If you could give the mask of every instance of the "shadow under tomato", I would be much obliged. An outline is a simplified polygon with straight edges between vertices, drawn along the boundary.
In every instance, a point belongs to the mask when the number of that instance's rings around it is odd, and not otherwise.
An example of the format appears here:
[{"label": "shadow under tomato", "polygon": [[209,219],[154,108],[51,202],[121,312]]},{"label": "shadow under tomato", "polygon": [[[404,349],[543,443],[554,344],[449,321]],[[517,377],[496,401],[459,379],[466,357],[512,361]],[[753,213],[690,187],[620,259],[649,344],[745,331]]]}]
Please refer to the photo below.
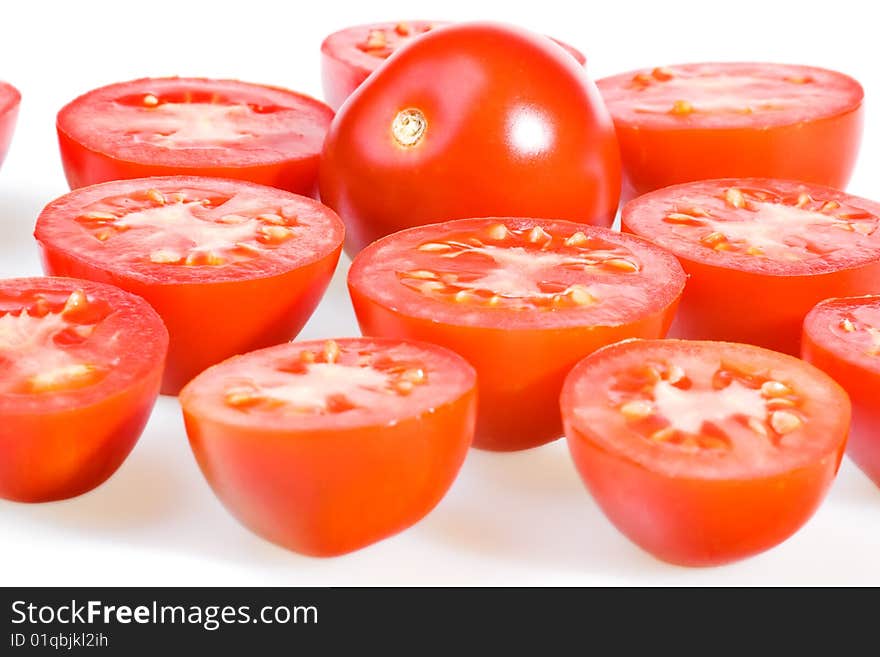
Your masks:
[{"label": "shadow under tomato", "polygon": [[579,573],[593,573],[611,578],[665,568],[662,564],[635,547],[610,524],[587,492],[576,472],[563,440],[534,449],[515,453],[492,453],[472,450],[452,493],[426,521],[424,531],[459,548],[504,559],[526,562],[535,566],[554,567]]}]

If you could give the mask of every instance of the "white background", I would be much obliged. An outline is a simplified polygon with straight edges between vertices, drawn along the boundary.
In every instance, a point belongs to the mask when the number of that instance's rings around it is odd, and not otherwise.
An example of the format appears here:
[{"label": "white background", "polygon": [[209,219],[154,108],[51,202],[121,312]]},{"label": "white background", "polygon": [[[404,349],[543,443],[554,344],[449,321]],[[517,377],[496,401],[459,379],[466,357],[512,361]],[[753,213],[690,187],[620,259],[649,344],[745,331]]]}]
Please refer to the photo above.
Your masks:
[{"label": "white background", "polygon": [[[402,534],[354,554],[329,560],[301,557],[265,542],[239,526],[212,496],[190,454],[175,398],[161,398],[150,424],[130,458],[108,483],[79,499],[44,505],[22,505],[0,501],[0,585],[127,585],[688,584],[880,584],[880,492],[847,460],[827,501],[808,525],[784,545],[744,562],[721,568],[695,570],[667,566],[642,553],[614,530],[582,488],[562,442],[523,453],[503,455],[473,451],[448,497],[424,521]],[[277,84],[320,97],[319,46],[324,34],[352,23],[412,18],[505,20],[557,37],[585,51],[593,78],[638,67],[704,60],[766,60],[819,65],[842,70],[860,79],[867,91],[867,126],[859,165],[850,190],[880,199],[880,107],[873,104],[880,91],[880,48],[869,2],[674,1],[528,2],[341,0],[330,2],[194,2],[155,0],[140,2],[29,2],[9,0],[3,4],[0,77],[18,85],[24,96],[17,133],[0,175],[0,277],[40,274],[31,228],[43,204],[66,191],[55,140],[54,115],[64,103],[88,89],[118,80],[175,74],[233,78]],[[357,330],[344,288],[345,262],[302,337],[356,334]]]}]

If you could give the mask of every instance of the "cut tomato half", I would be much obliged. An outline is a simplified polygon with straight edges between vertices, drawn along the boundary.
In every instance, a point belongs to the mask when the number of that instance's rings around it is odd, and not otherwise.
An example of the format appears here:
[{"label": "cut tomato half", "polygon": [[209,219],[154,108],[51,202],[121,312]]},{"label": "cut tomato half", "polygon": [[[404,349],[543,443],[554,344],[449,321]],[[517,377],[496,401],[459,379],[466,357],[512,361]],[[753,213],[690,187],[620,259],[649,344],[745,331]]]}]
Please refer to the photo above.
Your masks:
[{"label": "cut tomato half", "polygon": [[247,180],[310,196],[315,196],[318,162],[323,140],[334,113],[320,101],[290,90],[236,81],[195,78],[147,78],[105,86],[84,94],[65,106],[57,116],[57,128],[63,166],[71,189],[111,180],[174,175],[207,176]]},{"label": "cut tomato half", "polygon": [[16,501],[39,502],[69,498],[93,489],[114,473],[129,453],[142,432],[157,397],[169,339],[161,320],[146,301],[109,285],[63,278],[23,278],[0,280],[0,497]]},{"label": "cut tomato half", "polygon": [[[322,77],[324,96],[330,106],[336,111],[358,86],[390,56],[400,48],[419,36],[439,27],[452,24],[446,21],[413,20],[405,21],[376,23],[352,26],[330,34],[321,44]],[[571,45],[552,39],[576,59],[583,67],[586,63],[586,57]]]},{"label": "cut tomato half", "polygon": [[192,450],[210,486],[232,514],[258,534],[295,551],[318,556],[330,556],[355,550],[405,529],[426,515],[443,497],[458,473],[472,439],[475,417],[475,372],[461,357],[434,345],[366,338],[306,342],[280,345],[230,359],[202,373],[183,390],[180,397]]},{"label": "cut tomato half", "polygon": [[597,84],[613,116],[629,185],[638,194],[674,184],[706,179],[733,177],[766,177],[797,180],[844,189],[854,167],[861,139],[863,119],[863,90],[857,81],[839,72],[805,66],[759,63],[698,63],[634,71],[599,80]]},{"label": "cut tomato half", "polygon": [[17,119],[21,96],[19,92],[15,87],[8,83],[0,81],[0,165],[2,165],[9,148]]},{"label": "cut tomato half", "polygon": [[334,212],[314,200],[276,189],[239,181],[192,177],[164,177],[110,182],[76,190],[50,203],[39,216],[35,234],[42,250],[45,271],[53,275],[66,275],[112,283],[147,299],[165,320],[172,338],[162,392],[174,394],[198,372],[232,355],[288,340],[299,332],[323,295],[338,261],[345,230]]},{"label": "cut tomato half", "polygon": [[672,251],[680,260],[690,278],[670,335],[677,337],[735,341],[758,345],[792,354],[798,354],[803,318],[816,303],[830,296],[860,295],[880,290],[880,204],[825,187],[768,179],[727,179],[674,186],[639,197],[623,207],[622,227]]},{"label": "cut tomato half", "polygon": [[823,499],[839,468],[850,423],[850,403],[845,391],[827,375],[799,359],[746,344],[669,340],[629,340],[602,349],[578,364],[567,378],[560,400],[570,452],[585,484],[612,523],[636,544],[661,559],[682,565],[703,566],[720,564],[756,554],[785,540],[807,521]]},{"label": "cut tomato half", "polygon": [[853,424],[848,446],[848,455],[880,487],[880,295],[849,298],[830,299],[818,304],[805,318],[802,357],[830,375],[844,387],[850,396],[853,406]]},{"label": "cut tomato half", "polygon": [[349,272],[349,290],[363,334],[424,340],[451,348],[474,365],[479,375],[480,404],[475,445],[489,450],[513,450],[537,446],[562,436],[557,400],[563,379],[573,364],[601,346],[629,337],[662,337],[668,328],[686,279],[674,256],[646,241],[606,229],[571,222],[533,219],[490,218],[459,220],[401,231],[372,244],[356,257]]}]

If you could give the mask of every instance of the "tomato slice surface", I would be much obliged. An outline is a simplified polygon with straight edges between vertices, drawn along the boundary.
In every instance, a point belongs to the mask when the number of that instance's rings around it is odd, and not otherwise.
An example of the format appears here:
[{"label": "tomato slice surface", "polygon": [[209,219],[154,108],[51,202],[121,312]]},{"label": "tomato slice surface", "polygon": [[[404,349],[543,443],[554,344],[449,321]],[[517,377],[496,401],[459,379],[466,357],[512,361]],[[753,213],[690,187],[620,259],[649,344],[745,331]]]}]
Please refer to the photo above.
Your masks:
[{"label": "tomato slice surface", "polygon": [[805,321],[805,330],[813,342],[821,345],[840,359],[855,364],[868,371],[880,375],[880,296],[871,295],[863,297],[830,299],[819,304],[810,312]]},{"label": "tomato slice surface", "polygon": [[26,278],[0,280],[0,412],[45,412],[51,409],[88,404],[101,397],[111,395],[157,368],[161,369],[167,342],[167,332],[158,316],[145,301],[111,286],[64,278]]},{"label": "tomato slice surface", "polygon": [[770,275],[807,275],[827,273],[875,261],[880,255],[880,204],[828,188],[794,182],[759,179],[727,179],[692,183],[667,188],[638,198],[623,208],[624,228],[647,238],[683,257],[711,265]]},{"label": "tomato slice surface", "polygon": [[162,177],[112,182],[76,190],[52,202],[43,210],[37,224],[36,237],[45,247],[61,249],[73,257],[99,264],[103,269],[143,281],[157,283],[201,283],[261,278],[316,262],[339,248],[345,230],[335,213],[316,201],[273,188],[237,181],[195,177]]},{"label": "tomato slice surface", "polygon": [[21,502],[39,502],[70,498],[92,489],[112,475],[133,448],[148,419],[159,390],[169,340],[168,333],[159,316],[145,300],[108,285],[66,278],[28,278],[0,280],[0,497]]},{"label": "tomato slice surface", "polygon": [[864,93],[858,82],[842,73],[808,66],[761,63],[694,63],[634,71],[599,80],[597,84],[615,120],[626,124],[679,129],[710,128],[766,127],[793,124],[837,115],[852,110],[861,104]]},{"label": "tomato slice surface", "polygon": [[448,324],[484,327],[549,330],[580,325],[615,326],[664,308],[679,294],[685,281],[673,257],[640,239],[592,226],[564,221],[500,218],[458,220],[400,231],[371,245],[354,261],[349,280],[362,292],[380,304],[406,314]]},{"label": "tomato slice surface", "polygon": [[624,342],[599,351],[572,370],[561,400],[573,428],[605,448],[646,467],[668,475],[709,479],[767,476],[801,467],[834,453],[844,442],[849,420],[849,403],[844,391],[822,372],[794,358],[749,345],[669,340]]},{"label": "tomato slice surface", "polygon": [[63,108],[58,114],[58,129],[88,149],[126,160],[144,161],[151,164],[178,167],[206,165],[217,167],[236,167],[280,161],[298,157],[312,157],[318,154],[333,113],[319,101],[288,90],[231,80],[215,80],[196,78],[147,78],[105,86],[86,93]]},{"label": "tomato slice surface", "polygon": [[181,402],[191,413],[209,415],[213,420],[239,426],[300,430],[347,428],[359,426],[387,426],[408,418],[419,417],[460,397],[475,385],[475,373],[460,357],[440,347],[370,338],[292,343],[264,349],[225,361],[202,374],[181,393]]}]

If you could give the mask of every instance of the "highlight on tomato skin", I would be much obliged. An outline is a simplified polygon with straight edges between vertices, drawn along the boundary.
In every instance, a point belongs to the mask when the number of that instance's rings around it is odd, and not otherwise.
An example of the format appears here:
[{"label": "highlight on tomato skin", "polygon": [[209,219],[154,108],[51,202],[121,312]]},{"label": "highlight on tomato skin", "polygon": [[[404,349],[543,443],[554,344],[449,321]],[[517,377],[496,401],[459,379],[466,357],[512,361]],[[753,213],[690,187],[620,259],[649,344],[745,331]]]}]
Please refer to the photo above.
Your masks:
[{"label": "highlight on tomato skin", "polygon": [[505,451],[528,449],[557,439],[563,434],[557,399],[566,373],[578,360],[600,347],[630,337],[662,338],[668,329],[685,285],[685,275],[673,255],[642,239],[597,227],[558,220],[507,218],[462,219],[400,231],[370,245],[354,259],[347,283],[358,322],[364,335],[422,340],[444,346],[464,356],[478,371],[479,409],[474,445],[482,449]]},{"label": "highlight on tomato skin", "polygon": [[849,393],[853,406],[853,422],[847,449],[848,455],[876,485],[880,487],[880,295],[829,299],[818,304],[805,318],[802,357],[834,378]]},{"label": "highlight on tomato skin", "polygon": [[301,330],[322,297],[336,267],[344,237],[344,225],[332,210],[312,199],[273,188],[237,180],[176,176],[114,181],[77,189],[48,204],[37,220],[35,235],[40,247],[45,272],[52,275],[65,275],[114,284],[146,299],[162,317],[170,332],[170,348],[161,392],[174,395],[200,371],[231,356],[288,340]]},{"label": "highlight on tomato skin", "polygon": [[734,177],[762,177],[796,180],[845,189],[858,156],[864,120],[863,89],[857,81],[842,73],[809,66],[752,62],[692,63],[626,72],[596,81],[614,119],[626,177],[624,200],[667,186],[699,180]]},{"label": "highlight on tomato skin", "polygon": [[334,118],[324,144],[319,175],[320,199],[339,213],[347,227],[345,251],[352,257],[371,242],[399,230],[450,219],[491,216],[524,216],[551,217],[610,227],[617,211],[620,189],[620,156],[611,119],[596,88],[579,64],[546,37],[513,27],[489,23],[463,23],[428,32],[394,54],[351,95]]},{"label": "highlight on tomato skin", "polygon": [[671,337],[733,341],[753,344],[794,355],[799,354],[803,318],[816,303],[830,296],[866,295],[880,290],[880,203],[825,187],[798,182],[767,179],[720,179],[673,186],[646,194],[626,204],[622,211],[622,230],[642,236],[675,253],[690,278],[670,333]]},{"label": "highlight on tomato skin", "polygon": [[844,452],[852,409],[846,392],[828,375],[800,359],[750,345],[703,341],[667,340],[628,340],[600,349],[573,368],[565,383],[560,400],[569,450],[587,488],[610,521],[635,544],[661,560],[684,566],[716,566],[752,556],[782,543],[808,521],[823,500],[836,475]]},{"label": "highlight on tomato skin", "polygon": [[287,548],[307,555],[329,557],[353,551],[400,532],[422,519],[439,503],[457,476],[473,437],[476,407],[475,372],[460,356],[438,346],[416,342],[367,338],[347,338],[284,344],[234,357],[201,373],[181,391],[180,400],[192,451],[207,481],[230,513],[256,534]]},{"label": "highlight on tomato skin", "polygon": [[[373,23],[348,27],[328,35],[321,44],[321,67],[324,96],[330,107],[337,111],[345,101],[370,74],[377,70],[386,59],[414,39],[434,29],[451,25],[449,21],[405,20],[394,22]],[[586,57],[570,44],[551,39],[568,52],[582,66],[586,66]]]},{"label": "highlight on tomato skin", "polygon": [[283,88],[231,80],[176,78],[149,78],[117,83],[94,89],[73,100],[59,111],[56,124],[63,167],[71,189],[119,179],[180,175],[240,179],[316,198],[318,163],[323,141],[334,112],[321,101]]},{"label": "highlight on tomato skin", "polygon": [[68,278],[21,278],[0,280],[0,498],[20,502],[45,502],[78,496],[100,485],[117,470],[141,436],[158,394],[169,336],[158,314],[144,300],[112,286]]},{"label": "highlight on tomato skin", "polygon": [[0,80],[0,165],[2,165],[9,148],[17,119],[21,98],[20,92],[12,85]]}]

